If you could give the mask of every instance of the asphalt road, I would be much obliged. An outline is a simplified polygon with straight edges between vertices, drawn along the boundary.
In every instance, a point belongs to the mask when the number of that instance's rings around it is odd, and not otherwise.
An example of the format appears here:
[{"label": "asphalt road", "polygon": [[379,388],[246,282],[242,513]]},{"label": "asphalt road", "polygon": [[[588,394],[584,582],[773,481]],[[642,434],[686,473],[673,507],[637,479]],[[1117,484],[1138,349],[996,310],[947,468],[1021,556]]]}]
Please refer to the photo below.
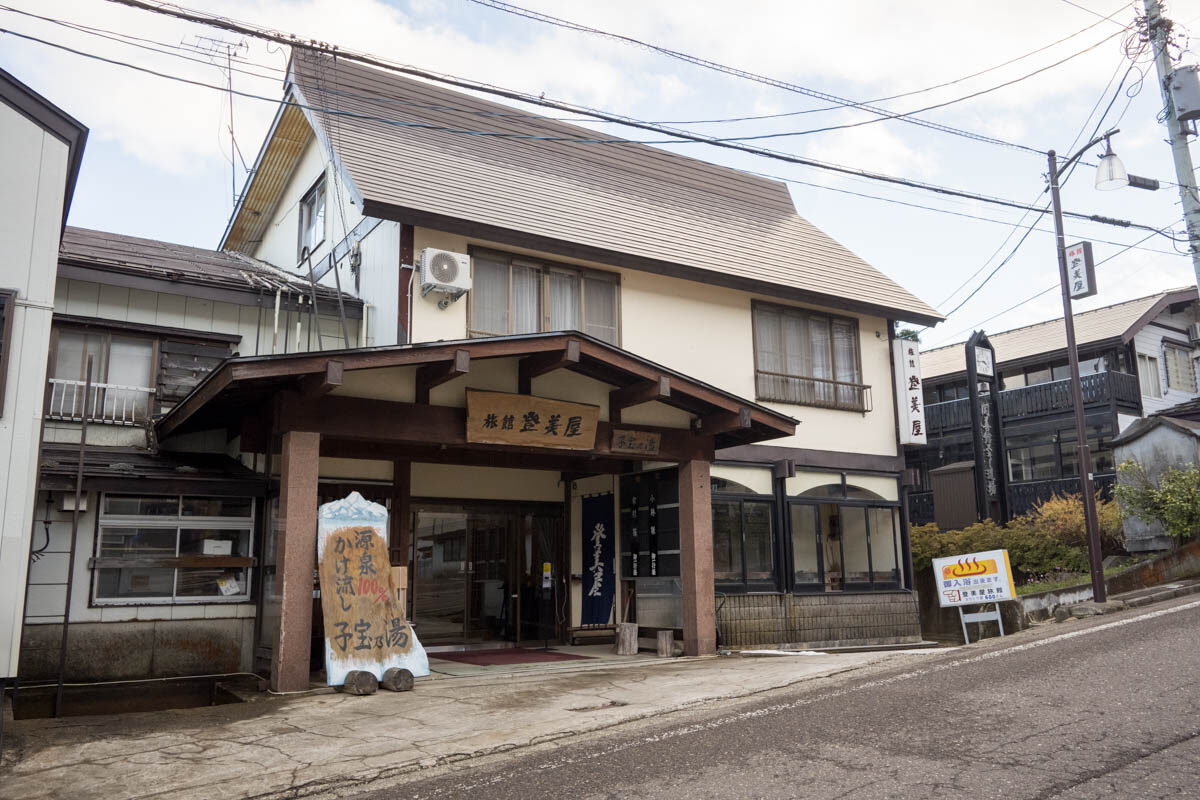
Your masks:
[{"label": "asphalt road", "polygon": [[535,798],[856,798],[1036,798],[1040,800],[1091,800],[1095,798],[1200,798],[1200,602],[1191,597],[1111,616],[1061,625],[935,656],[913,656],[863,674],[812,682],[745,701],[626,726],[561,745],[452,768],[395,787],[359,795],[356,800],[466,798],[528,800]]}]

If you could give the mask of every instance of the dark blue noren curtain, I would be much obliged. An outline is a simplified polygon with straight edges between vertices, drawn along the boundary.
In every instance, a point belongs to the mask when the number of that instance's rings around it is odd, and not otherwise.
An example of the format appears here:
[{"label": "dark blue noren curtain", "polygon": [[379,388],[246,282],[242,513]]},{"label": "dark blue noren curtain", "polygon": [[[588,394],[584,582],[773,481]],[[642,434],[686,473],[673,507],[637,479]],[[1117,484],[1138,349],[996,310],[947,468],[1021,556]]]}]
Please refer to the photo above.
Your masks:
[{"label": "dark blue noren curtain", "polygon": [[610,619],[615,594],[614,525],[613,497],[612,492],[583,498],[581,515],[583,567],[581,623],[585,625],[594,624],[607,624]]}]

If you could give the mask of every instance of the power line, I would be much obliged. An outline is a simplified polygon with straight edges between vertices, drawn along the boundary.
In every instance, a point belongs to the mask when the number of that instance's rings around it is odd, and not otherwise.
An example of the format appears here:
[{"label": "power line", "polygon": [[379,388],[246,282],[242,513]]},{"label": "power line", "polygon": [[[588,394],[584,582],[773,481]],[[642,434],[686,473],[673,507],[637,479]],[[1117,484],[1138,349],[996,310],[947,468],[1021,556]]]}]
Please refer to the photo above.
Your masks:
[{"label": "power line", "polygon": [[[1015,304],[947,337],[952,338],[976,329],[987,323],[1016,309],[1025,304],[1046,294],[1061,288],[1060,284],[1054,284],[1022,300]],[[1152,233],[1138,241],[1127,245],[1120,250],[1101,260],[1094,265],[1097,268],[1109,262],[1132,249],[1137,249],[1139,245],[1156,235]],[[938,347],[950,346],[955,343],[940,345]]]},{"label": "power line", "polygon": [[[703,68],[788,91],[834,103],[841,106],[860,109],[884,117],[894,117],[893,112],[817,90],[721,64],[716,62],[623,35],[597,29],[496,0],[468,0],[474,3],[557,27],[607,38],[650,50]],[[1033,153],[1044,152],[1028,146],[909,116],[895,116],[902,121],[977,141]],[[126,0],[110,0],[114,2],[126,2]]]},{"label": "power line", "polygon": [[[944,195],[965,198],[1026,211],[1033,207],[1016,202],[804,157],[651,124],[637,119],[526,94],[517,91],[389,62],[377,57],[256,27],[223,18],[210,16],[164,4],[155,5],[144,0],[108,0],[111,2],[247,35],[328,56],[336,54],[339,58],[433,81],[535,105],[586,114],[603,120],[676,137],[679,141],[646,141],[582,139],[571,137],[544,137],[504,134],[496,132],[452,129],[421,123],[407,123],[348,112],[339,113],[389,124],[473,135],[587,143],[626,144],[674,144],[686,142],[703,143],[791,163],[898,185],[909,186]],[[1065,216],[1121,227],[1160,231],[1145,225],[1075,212],[1064,212]],[[312,109],[330,114],[330,109]],[[64,46],[42,42],[68,50]],[[79,52],[87,57],[99,57]]]},{"label": "power line", "polygon": [[[962,83],[1026,59],[1045,51],[1076,37],[1100,25],[1125,9],[1124,4],[1110,15],[1075,32],[1036,49],[995,65],[958,78],[920,89],[863,101],[864,104],[875,104],[926,93]],[[661,124],[702,124],[753,121],[781,118],[835,110],[846,107],[842,105],[823,106],[823,107],[771,114],[715,119],[662,121]]]}]

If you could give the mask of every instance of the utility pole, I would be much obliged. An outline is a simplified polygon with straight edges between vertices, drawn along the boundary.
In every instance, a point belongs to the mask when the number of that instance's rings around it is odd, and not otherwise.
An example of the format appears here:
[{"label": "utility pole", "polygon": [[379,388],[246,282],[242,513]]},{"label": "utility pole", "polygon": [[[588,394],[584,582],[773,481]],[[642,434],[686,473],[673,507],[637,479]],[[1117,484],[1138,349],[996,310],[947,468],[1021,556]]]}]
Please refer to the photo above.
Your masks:
[{"label": "utility pole", "polygon": [[1165,110],[1164,122],[1168,130],[1184,217],[1197,285],[1200,289],[1200,199],[1197,195],[1196,178],[1187,138],[1188,130],[1185,124],[1179,120],[1170,90],[1170,79],[1174,69],[1168,50],[1168,41],[1173,24],[1170,20],[1163,17],[1159,0],[1143,0],[1146,13],[1147,36],[1153,48],[1157,72]]}]

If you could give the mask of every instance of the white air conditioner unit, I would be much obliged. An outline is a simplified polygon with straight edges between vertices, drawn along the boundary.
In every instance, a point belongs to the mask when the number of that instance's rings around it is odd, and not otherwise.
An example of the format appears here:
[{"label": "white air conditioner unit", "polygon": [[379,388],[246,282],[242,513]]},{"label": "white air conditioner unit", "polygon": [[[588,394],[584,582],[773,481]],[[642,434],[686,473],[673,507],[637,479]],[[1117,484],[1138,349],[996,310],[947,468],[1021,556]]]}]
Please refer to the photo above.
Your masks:
[{"label": "white air conditioner unit", "polygon": [[446,294],[449,301],[459,298],[471,288],[469,257],[465,254],[425,247],[420,253],[419,264],[422,297],[433,291]]},{"label": "white air conditioner unit", "polygon": [[1188,329],[1189,341],[1195,347],[1200,347],[1200,322],[1194,322],[1189,325]]}]

